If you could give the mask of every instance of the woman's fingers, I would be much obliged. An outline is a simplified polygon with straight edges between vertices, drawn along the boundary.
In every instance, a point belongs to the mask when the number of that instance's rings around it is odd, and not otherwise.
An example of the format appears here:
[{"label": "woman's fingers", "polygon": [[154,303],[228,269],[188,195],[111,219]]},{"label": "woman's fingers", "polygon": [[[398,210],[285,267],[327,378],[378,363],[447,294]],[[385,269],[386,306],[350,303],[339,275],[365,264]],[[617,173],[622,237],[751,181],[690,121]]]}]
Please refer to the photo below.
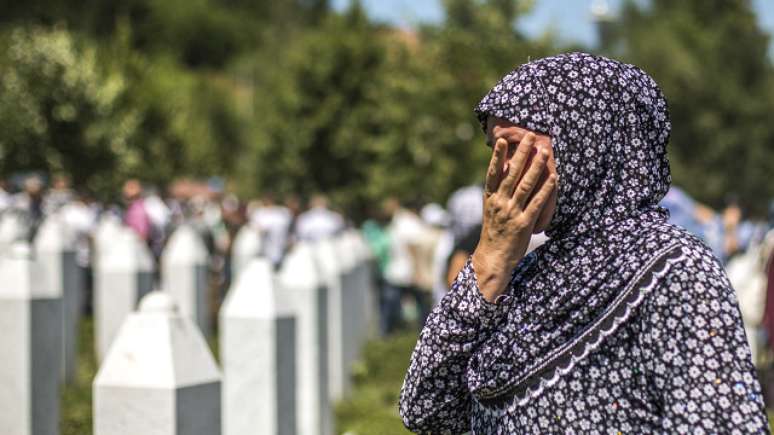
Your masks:
[{"label": "woman's fingers", "polygon": [[535,139],[535,135],[529,132],[522,140],[509,162],[509,168],[508,173],[498,189],[500,193],[508,197],[512,197],[519,177],[522,173],[534,146]]},{"label": "woman's fingers", "polygon": [[497,191],[502,178],[503,164],[506,154],[507,142],[503,139],[498,139],[493,147],[493,154],[487,172],[485,184],[485,194],[488,196]]},{"label": "woman's fingers", "polygon": [[537,154],[526,173],[522,178],[515,190],[513,198],[519,209],[524,210],[528,199],[537,185],[544,170],[545,169],[548,156],[548,151],[542,148]]},{"label": "woman's fingers", "polygon": [[529,202],[524,212],[528,220],[532,222],[536,220],[542,208],[547,202],[557,185],[557,176],[553,173],[542,185],[541,187]]}]

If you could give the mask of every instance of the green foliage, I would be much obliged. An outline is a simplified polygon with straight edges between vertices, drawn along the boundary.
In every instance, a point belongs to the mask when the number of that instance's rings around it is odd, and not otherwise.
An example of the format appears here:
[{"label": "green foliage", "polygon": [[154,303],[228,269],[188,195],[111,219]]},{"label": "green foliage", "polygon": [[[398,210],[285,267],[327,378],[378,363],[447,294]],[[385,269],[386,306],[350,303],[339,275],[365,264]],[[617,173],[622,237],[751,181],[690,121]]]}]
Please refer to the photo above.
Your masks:
[{"label": "green foliage", "polygon": [[[82,316],[79,325],[79,344],[77,360],[77,372],[73,384],[61,386],[61,417],[60,430],[62,435],[90,435],[93,431],[92,385],[97,373],[98,367],[94,345],[94,325],[93,318],[89,316]],[[208,339],[209,348],[214,357],[218,360],[219,352],[217,334]]]},{"label": "green foliage", "polygon": [[86,435],[92,433],[92,383],[97,371],[97,363],[94,351],[94,330],[93,319],[89,317],[82,317],[79,326],[79,353],[77,359],[77,370],[74,384],[63,386],[61,394],[61,421],[60,428],[62,435]]},{"label": "green foliage", "polygon": [[0,65],[0,173],[8,174],[21,170],[41,170],[46,172],[71,174],[74,184],[80,188],[87,188],[107,199],[116,194],[120,183],[128,177],[135,176],[161,185],[179,175],[207,175],[227,172],[237,157],[236,151],[245,141],[241,120],[232,97],[231,83],[219,77],[194,74],[163,56],[152,60],[119,42],[99,49],[87,40],[79,41],[65,29],[21,28],[8,30],[3,37]]},{"label": "green foliage", "polygon": [[350,397],[339,403],[336,409],[336,433],[345,433],[361,435],[381,435],[408,434],[398,414],[398,403],[401,386],[410,360],[411,352],[416,342],[416,333],[403,332],[383,340],[369,342],[364,349],[363,358],[354,371],[354,386]]},{"label": "green foliage", "polygon": [[[417,337],[415,333],[405,331],[381,340],[369,342],[364,348],[362,357],[353,370],[353,389],[349,397],[336,405],[336,434],[371,435],[393,435],[409,433],[404,427],[398,414],[398,403],[400,390]],[[60,428],[62,435],[88,435],[92,433],[92,383],[98,369],[94,352],[93,319],[89,317],[83,317],[80,324],[78,366],[75,384],[64,387],[61,394],[62,418]],[[218,356],[218,339],[214,335],[208,342],[213,355]],[[771,414],[769,420],[774,422]]]},{"label": "green foliage", "polygon": [[[295,192],[306,194],[319,190],[328,192],[336,202],[359,218],[369,213],[369,208],[392,194],[410,201],[442,201],[454,188],[480,180],[489,155],[471,108],[495,82],[519,61],[545,54],[548,50],[521,37],[510,25],[517,10],[515,1],[508,17],[498,12],[505,2],[493,2],[484,7],[472,8],[457,19],[452,16],[447,26],[426,28],[418,33],[383,27],[368,22],[357,5],[342,16],[331,15],[317,28],[288,43],[276,60],[277,69],[257,80],[256,99],[260,101],[256,122],[264,136],[251,150],[250,162],[272,162],[261,169],[244,174],[258,190],[271,189],[280,193]],[[462,8],[464,1],[449,2],[449,8]]]},{"label": "green foliage", "polygon": [[83,184],[116,164],[115,148],[125,146],[130,137],[126,124],[127,120],[121,113],[119,102],[127,87],[124,77],[114,71],[103,71],[98,63],[96,50],[87,44],[78,48],[75,41],[65,30],[15,29],[2,36],[0,53],[0,172],[6,174],[16,170],[37,170],[71,173],[76,183]]},{"label": "green foliage", "polygon": [[[258,2],[243,0],[130,0],[124,2],[33,0],[24,5],[5,2],[0,11],[0,177],[27,169],[70,173],[78,187],[87,187],[107,199],[127,176],[135,176],[162,186],[176,176],[225,176],[243,197],[270,191],[306,195],[323,190],[353,218],[366,217],[386,196],[395,195],[409,201],[443,201],[454,188],[481,180],[489,155],[471,108],[500,77],[523,62],[563,50],[549,37],[529,41],[513,24],[534,5],[532,0],[444,0],[446,21],[412,30],[396,29],[369,21],[358,1],[344,14],[331,13],[325,0]],[[758,27],[747,0],[629,2],[609,33],[603,51],[641,66],[660,82],[669,100],[673,121],[672,158],[674,180],[700,199],[717,206],[729,192],[738,194],[746,205],[761,207],[774,193],[772,147],[774,131],[767,119],[774,106],[774,74],[767,54],[768,36]]]},{"label": "green foliage", "polygon": [[152,63],[139,55],[133,63],[128,63],[125,67],[133,78],[124,102],[131,115],[134,125],[133,135],[128,147],[118,152],[124,157],[118,174],[125,177],[131,175],[162,185],[176,176],[203,176],[227,173],[238,156],[237,152],[245,140],[242,134],[242,121],[231,96],[230,82],[217,77],[205,77],[180,68],[174,62],[157,59]]},{"label": "green foliage", "polygon": [[774,131],[767,119],[774,108],[774,85],[771,62],[767,56],[769,37],[758,25],[748,0],[717,1],[693,0],[676,2],[659,0],[650,9],[629,2],[608,46],[611,52],[651,73],[664,91],[669,102],[673,128],[670,153],[674,182],[704,201],[720,207],[726,194],[735,193],[750,208],[761,210],[774,194],[774,185],[770,182],[774,169]]},{"label": "green foliage", "polygon": [[114,36],[121,31],[122,25],[129,25],[133,30],[130,46],[147,54],[158,54],[171,56],[191,67],[222,68],[234,56],[261,43],[268,33],[267,28],[280,27],[287,32],[293,27],[315,23],[327,14],[328,7],[326,0],[284,0],[280,2],[240,0],[126,0],[122,1],[82,0],[32,0],[25,2],[0,2],[0,23],[19,24],[40,24],[48,26],[62,24],[75,31],[99,38]]}]

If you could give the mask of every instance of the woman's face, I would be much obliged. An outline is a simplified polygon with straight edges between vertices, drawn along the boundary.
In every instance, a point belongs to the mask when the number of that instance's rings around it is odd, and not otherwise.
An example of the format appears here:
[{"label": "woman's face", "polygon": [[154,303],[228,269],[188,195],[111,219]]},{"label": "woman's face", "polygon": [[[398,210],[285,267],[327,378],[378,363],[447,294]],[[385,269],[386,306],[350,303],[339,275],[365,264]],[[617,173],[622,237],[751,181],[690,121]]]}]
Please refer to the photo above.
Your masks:
[{"label": "woman's face", "polygon": [[[506,120],[489,116],[487,123],[487,144],[491,147],[498,139],[503,138],[508,142],[508,149],[506,163],[512,157],[523,137],[531,131]],[[554,156],[550,137],[539,133],[533,132],[536,136],[535,148],[533,155],[537,153],[540,148],[546,149],[549,153],[549,157],[547,163],[547,170],[543,173],[539,185],[535,187],[534,192],[537,192],[542,184],[546,181],[550,174],[557,174],[556,163]],[[557,203],[558,187],[553,192],[543,208],[536,222],[534,233],[538,233],[544,231],[549,225],[555,211]]]}]

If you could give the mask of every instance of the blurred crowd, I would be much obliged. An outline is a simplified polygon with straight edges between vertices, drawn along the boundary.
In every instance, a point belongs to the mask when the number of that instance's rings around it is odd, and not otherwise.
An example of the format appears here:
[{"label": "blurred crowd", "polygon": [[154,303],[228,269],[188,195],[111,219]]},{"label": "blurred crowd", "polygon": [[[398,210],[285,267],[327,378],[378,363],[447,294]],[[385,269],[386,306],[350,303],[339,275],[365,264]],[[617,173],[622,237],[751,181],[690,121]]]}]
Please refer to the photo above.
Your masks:
[{"label": "blurred crowd", "polygon": [[[387,199],[383,207],[383,221],[373,220],[365,222],[363,231],[378,259],[382,287],[381,308],[383,333],[389,333],[412,319],[421,326],[433,305],[442,297],[477,245],[482,221],[482,188],[478,186],[467,186],[456,191],[450,196],[445,207],[434,203],[424,205],[404,204],[393,198]],[[768,219],[751,219],[735,198],[729,197],[723,210],[716,210],[693,199],[679,187],[673,187],[660,204],[669,210],[672,223],[683,227],[704,241],[713,251],[726,268],[738,297],[756,363],[761,367],[774,364],[774,229],[774,202],[771,207]],[[545,234],[533,235],[528,252],[546,242]]]},{"label": "blurred crowd", "polygon": [[[477,245],[481,231],[483,190],[481,186],[473,185],[458,189],[450,195],[445,207],[437,203],[422,204],[402,203],[396,198],[387,198],[382,205],[380,214],[364,223],[362,230],[378,261],[379,280],[381,289],[380,300],[381,329],[383,334],[388,334],[408,324],[423,325],[433,306],[443,297]],[[529,250],[533,250],[545,241],[545,237],[541,234],[533,237]]]},{"label": "blurred crowd", "polygon": [[725,207],[718,211],[696,201],[681,189],[673,187],[664,199],[662,205],[669,209],[672,222],[685,228],[702,239],[712,248],[719,260],[723,263],[736,294],[744,323],[747,338],[752,351],[753,362],[759,371],[765,400],[770,408],[774,402],[774,201],[769,203],[767,219],[751,219],[733,196],[727,198]]},{"label": "blurred crowd", "polygon": [[[313,195],[304,204],[299,197],[291,196],[280,202],[270,192],[252,201],[241,201],[236,195],[226,192],[221,179],[213,178],[204,181],[183,179],[172,182],[165,192],[134,179],[127,180],[123,185],[120,200],[114,203],[97,202],[91,195],[72,189],[68,177],[55,177],[48,182],[38,174],[0,182],[0,244],[20,239],[33,240],[39,227],[46,218],[55,214],[71,229],[76,240],[76,260],[86,276],[87,292],[91,290],[95,235],[102,220],[118,220],[131,229],[149,248],[157,264],[169,235],[184,222],[198,231],[210,254],[211,285],[217,293],[217,299],[222,300],[231,281],[231,250],[238,231],[245,225],[250,225],[259,231],[261,242],[261,255],[279,267],[285,255],[298,240],[311,242],[336,235],[348,225],[342,215],[329,207],[327,197],[321,194]],[[87,309],[91,298],[87,295]],[[24,234],[18,234],[22,227]]]},{"label": "blurred crowd", "polygon": [[[280,198],[268,192],[260,198],[244,201],[226,190],[220,178],[201,180],[181,179],[170,183],[165,192],[134,179],[126,180],[117,203],[102,203],[85,193],[74,190],[65,175],[48,179],[34,174],[0,181],[0,245],[18,238],[18,228],[6,224],[10,215],[26,223],[23,237],[32,240],[39,226],[48,215],[58,214],[75,233],[77,263],[84,271],[90,291],[94,235],[102,219],[120,220],[144,241],[158,261],[168,236],[182,223],[190,224],[199,232],[211,255],[211,279],[216,299],[222,300],[231,281],[231,251],[238,232],[244,225],[250,225],[260,233],[260,254],[279,268],[288,250],[299,241],[313,242],[336,235],[354,224],[345,214],[333,208],[324,194],[317,194],[307,198],[292,195]],[[477,245],[482,221],[482,187],[474,185],[461,188],[451,194],[445,205],[434,203],[404,202],[391,196],[372,209],[360,228],[374,255],[374,281],[378,283],[381,333],[386,335],[409,325],[423,325],[433,306],[444,294]],[[771,207],[768,221],[748,219],[744,210],[732,196],[724,209],[717,211],[696,201],[681,189],[673,186],[661,204],[669,210],[672,222],[685,228],[706,242],[725,266],[737,294],[756,363],[761,367],[774,365],[774,202]],[[543,234],[534,235],[529,250],[534,249],[546,240]]]}]

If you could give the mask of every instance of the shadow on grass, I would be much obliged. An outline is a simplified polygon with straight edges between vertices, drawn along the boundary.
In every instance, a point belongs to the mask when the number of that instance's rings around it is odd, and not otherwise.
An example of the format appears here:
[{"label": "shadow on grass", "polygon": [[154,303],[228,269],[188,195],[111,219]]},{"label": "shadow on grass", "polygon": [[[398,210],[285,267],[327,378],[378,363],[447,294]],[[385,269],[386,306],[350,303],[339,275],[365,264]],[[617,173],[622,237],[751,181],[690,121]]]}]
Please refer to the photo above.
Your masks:
[{"label": "shadow on grass", "polygon": [[353,369],[353,388],[349,397],[338,404],[336,408],[337,434],[378,435],[408,434],[398,414],[398,399],[404,376],[409,363],[410,356],[417,339],[417,334],[413,331],[398,333],[387,338],[370,342],[364,348],[362,360]]},{"label": "shadow on grass", "polygon": [[63,386],[61,390],[61,422],[60,427],[62,435],[92,435],[92,382],[97,370],[97,365],[94,350],[93,322],[91,317],[83,317],[80,322],[79,329],[79,351],[76,376],[75,382],[71,385]]},{"label": "shadow on grass", "polygon": [[[365,346],[362,359],[354,368],[353,379],[353,388],[349,397],[339,403],[336,408],[337,434],[364,435],[381,435],[410,434],[404,427],[398,414],[398,400],[401,386],[417,336],[414,331],[403,331],[382,340],[375,340]],[[97,370],[96,358],[94,353],[93,322],[90,317],[83,317],[80,324],[80,334],[78,368],[75,384],[62,388],[62,404],[61,435],[92,435],[92,382]],[[217,356],[217,340],[216,335],[207,342]],[[774,414],[769,413],[769,421],[774,423]]]},{"label": "shadow on grass", "polygon": [[[354,367],[353,380],[353,389],[349,398],[339,403],[336,410],[337,434],[382,435],[408,433],[404,428],[397,411],[397,403],[402,383],[417,336],[413,331],[399,333],[382,340],[372,341],[365,346],[362,360]],[[89,435],[93,434],[92,419],[92,383],[97,371],[97,364],[94,349],[93,321],[91,317],[83,317],[80,324],[78,368],[74,384],[63,387],[61,395],[62,403],[61,435]],[[215,335],[207,341],[217,356],[217,340]]]},{"label": "shadow on grass", "polygon": [[[94,348],[94,326],[92,317],[82,317],[79,326],[79,351],[76,378],[74,384],[61,387],[61,420],[60,427],[61,435],[89,435],[93,434],[92,413],[92,384],[97,372],[97,363]],[[218,351],[217,333],[207,340],[213,354],[217,361]]]}]

